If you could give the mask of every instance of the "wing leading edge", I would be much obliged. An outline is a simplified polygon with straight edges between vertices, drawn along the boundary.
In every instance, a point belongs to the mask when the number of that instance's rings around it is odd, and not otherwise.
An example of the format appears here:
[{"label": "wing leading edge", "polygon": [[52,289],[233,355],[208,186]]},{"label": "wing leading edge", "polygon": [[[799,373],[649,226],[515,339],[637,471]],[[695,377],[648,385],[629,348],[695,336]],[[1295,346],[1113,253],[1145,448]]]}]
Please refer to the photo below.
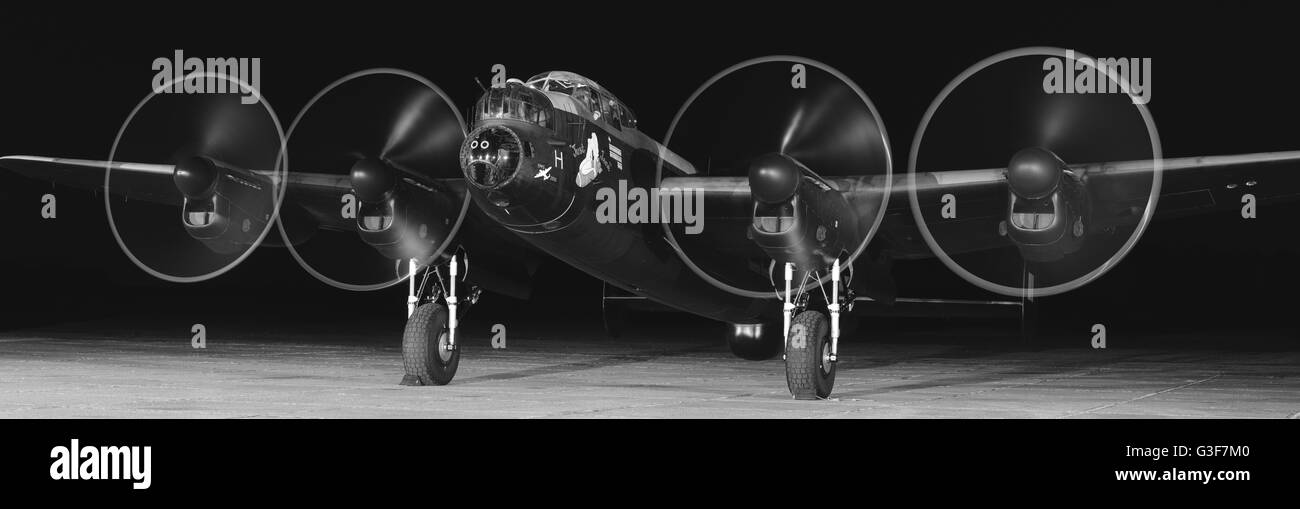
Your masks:
[{"label": "wing leading edge", "polygon": [[[1154,218],[1177,217],[1240,207],[1240,194],[1250,192],[1262,203],[1300,200],[1300,151],[1160,159],[1162,183]],[[996,224],[1007,216],[1005,167],[972,170],[928,171],[892,176],[888,209],[881,232],[886,242],[897,244],[902,256],[915,257],[924,249],[909,208],[910,190],[915,189],[924,217],[937,217],[945,194],[956,194],[963,206],[962,218],[949,227],[972,230],[965,251],[1005,246],[1006,240],[998,235]],[[1067,165],[1071,171],[1088,183],[1091,199],[1105,212],[1094,218],[1096,228],[1134,223],[1150,197],[1150,175],[1157,169],[1154,159]],[[665,178],[659,186],[666,188],[696,189],[705,195],[705,217],[711,221],[718,217],[722,226],[734,227],[748,223],[752,201],[747,177],[684,176]],[[825,183],[845,194],[849,202],[864,209],[878,209],[887,181],[886,175],[855,177],[824,177]],[[712,223],[703,234],[735,243],[736,232],[721,232]],[[762,254],[757,250],[729,248],[734,253]]]}]

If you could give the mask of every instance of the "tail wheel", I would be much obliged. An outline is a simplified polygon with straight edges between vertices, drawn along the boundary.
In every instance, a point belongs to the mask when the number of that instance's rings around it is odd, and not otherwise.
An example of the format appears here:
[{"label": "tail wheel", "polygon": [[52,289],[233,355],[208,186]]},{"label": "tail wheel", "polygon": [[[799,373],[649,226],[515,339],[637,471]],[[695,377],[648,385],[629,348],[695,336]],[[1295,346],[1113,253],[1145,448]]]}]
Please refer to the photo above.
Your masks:
[{"label": "tail wheel", "polygon": [[406,374],[401,385],[446,385],[451,381],[457,370],[460,357],[460,347],[450,351],[446,349],[448,341],[448,311],[442,304],[426,303],[416,309],[407,322],[403,336],[403,361]]},{"label": "tail wheel", "polygon": [[728,346],[733,355],[746,360],[759,361],[772,359],[782,352],[784,340],[781,334],[779,324],[729,324],[730,329],[726,335]]},{"label": "tail wheel", "polygon": [[624,330],[628,315],[628,311],[625,305],[613,302],[607,299],[602,303],[602,316],[604,328],[608,337],[613,338],[620,338]]},{"label": "tail wheel", "polygon": [[819,311],[805,311],[794,317],[786,343],[786,372],[788,388],[794,398],[804,400],[828,398],[834,385],[835,373],[835,363],[830,360],[829,318]]}]

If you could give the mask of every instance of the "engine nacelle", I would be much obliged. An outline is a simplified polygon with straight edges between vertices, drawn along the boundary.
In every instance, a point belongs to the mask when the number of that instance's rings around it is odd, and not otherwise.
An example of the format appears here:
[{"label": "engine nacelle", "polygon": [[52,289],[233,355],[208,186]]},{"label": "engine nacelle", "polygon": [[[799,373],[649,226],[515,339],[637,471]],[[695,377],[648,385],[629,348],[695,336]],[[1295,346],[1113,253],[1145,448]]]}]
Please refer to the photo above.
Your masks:
[{"label": "engine nacelle", "polygon": [[364,202],[360,204],[357,216],[357,231],[363,240],[389,259],[424,259],[434,254],[437,249],[450,235],[460,211],[451,195],[409,180],[405,178],[384,201],[370,203]]},{"label": "engine nacelle", "polygon": [[271,220],[275,205],[274,188],[269,180],[253,173],[224,167],[209,158],[195,157],[178,164],[173,173],[174,182],[185,197],[182,209],[182,223],[188,234],[204,243],[209,249],[219,253],[237,252],[256,242],[266,229]]},{"label": "engine nacelle", "polygon": [[403,173],[388,163],[378,159],[362,159],[355,162],[349,174],[353,191],[360,202],[355,226],[362,240],[390,259],[408,260],[413,258],[424,260],[433,254],[451,234],[459,215],[461,201],[454,198],[454,193],[432,187]]},{"label": "engine nacelle", "polygon": [[751,165],[749,177],[752,194],[755,198],[752,222],[746,234],[778,264],[792,263],[801,271],[823,270],[829,267],[842,253],[856,249],[860,241],[857,216],[848,202],[841,193],[791,157],[781,154],[771,154],[759,158]]},{"label": "engine nacelle", "polygon": [[1006,175],[1009,190],[1007,219],[1002,223],[1000,233],[1008,237],[1018,248],[1024,260],[1037,262],[1049,262],[1059,260],[1082,247],[1088,228],[1090,205],[1084,182],[1058,157],[1046,149],[1030,148],[1018,152],[1011,160]]}]

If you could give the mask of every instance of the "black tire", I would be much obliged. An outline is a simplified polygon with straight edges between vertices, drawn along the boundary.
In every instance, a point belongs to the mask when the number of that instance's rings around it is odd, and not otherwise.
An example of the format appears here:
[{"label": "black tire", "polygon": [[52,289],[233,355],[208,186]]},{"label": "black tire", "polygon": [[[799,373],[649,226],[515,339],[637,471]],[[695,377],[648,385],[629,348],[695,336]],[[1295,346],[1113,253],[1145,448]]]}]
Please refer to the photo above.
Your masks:
[{"label": "black tire", "polygon": [[434,303],[427,303],[417,308],[408,320],[404,331],[402,349],[405,374],[402,385],[446,385],[453,379],[458,367],[461,348],[458,346],[449,353],[444,348],[447,334],[448,312],[444,306]]},{"label": "black tire", "polygon": [[829,329],[829,320],[826,315],[819,311],[804,311],[795,317],[791,324],[789,336],[786,342],[786,372],[788,388],[795,399],[806,400],[827,398],[831,393],[835,378],[835,363],[829,361],[830,342]]}]

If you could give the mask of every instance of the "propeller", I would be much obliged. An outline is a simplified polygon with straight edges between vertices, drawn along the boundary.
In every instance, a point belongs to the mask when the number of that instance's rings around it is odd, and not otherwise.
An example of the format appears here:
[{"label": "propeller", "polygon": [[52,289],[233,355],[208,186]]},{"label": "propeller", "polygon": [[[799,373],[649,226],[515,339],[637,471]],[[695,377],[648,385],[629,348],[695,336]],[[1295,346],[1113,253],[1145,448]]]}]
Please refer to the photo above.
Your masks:
[{"label": "propeller", "polygon": [[845,82],[834,81],[834,76],[822,76],[818,83],[811,84],[792,114],[786,126],[779,151],[824,175],[854,175],[864,173],[863,164],[881,165],[888,152],[878,121],[854,89]]},{"label": "propeller", "polygon": [[[796,57],[773,57],[743,62],[713,77],[681,108],[665,142],[668,149],[691,162],[699,174],[716,177],[745,177],[754,202],[773,204],[785,202],[797,193],[806,172],[828,178],[868,178],[888,175],[892,166],[883,127],[873,105],[855,84],[825,64]],[[768,270],[770,259],[753,258],[747,263],[735,263],[735,253],[753,254],[753,242],[745,237],[753,211],[753,200],[736,200],[726,203],[711,202],[707,213],[708,229],[717,232],[706,236],[684,235],[679,225],[665,224],[666,232],[679,248],[679,254],[698,275],[731,293],[758,298],[771,298],[772,283]],[[857,208],[859,231],[852,234],[863,241],[853,246],[850,260],[858,255],[875,229],[883,195],[876,195],[873,200],[850,204]],[[804,80],[792,80],[793,65],[801,66]]]},{"label": "propeller", "polygon": [[[124,122],[109,157],[115,163],[148,163],[172,165],[171,181],[159,187],[156,177],[111,164],[106,177],[106,205],[113,233],[125,253],[140,268],[161,279],[176,282],[198,282],[221,274],[237,266],[264,240],[275,217],[282,194],[277,177],[284,136],[277,119],[265,100],[243,105],[238,94],[154,94],[145,98]],[[123,196],[149,196],[142,200],[131,200]]]},{"label": "propeller", "polygon": [[[323,282],[340,288],[361,291],[385,288],[402,282],[409,274],[407,259],[416,258],[425,265],[447,248],[468,211],[468,197],[439,183],[440,179],[461,178],[458,158],[466,127],[456,108],[431,81],[412,73],[394,69],[377,69],[351,74],[327,86],[310,101],[290,127],[287,145],[293,164],[288,171],[291,180],[297,172],[332,175],[349,183],[351,198],[341,195],[332,199],[333,219],[346,226],[345,231],[323,231],[303,242],[291,243],[291,253],[306,270]],[[281,223],[282,233],[297,229],[292,218],[286,216]]]},{"label": "propeller", "polygon": [[[1019,111],[1022,118],[1012,130],[1009,139],[1016,143],[1016,149],[1035,147],[1049,150],[1076,164],[1101,161],[1150,158],[1152,150],[1151,141],[1138,110],[1127,96],[1122,94],[1045,94],[1038,83],[1028,84],[1021,81],[1016,88],[1017,96],[1008,99],[1019,104],[1011,104],[1012,111]],[[1025,69],[1024,74],[1036,73],[1041,78],[1042,70],[1040,65],[1038,70]]]},{"label": "propeller", "polygon": [[[1088,228],[1096,214],[1111,212],[1097,209],[1082,174],[1070,168],[1092,163],[1151,159],[1159,154],[1143,109],[1123,93],[1050,93],[1044,90],[1044,58],[1062,58],[1065,51],[1047,47],[1010,51],[985,60],[963,73],[937,98],[916,136],[911,165],[917,173],[1005,167],[1006,194],[953,186],[941,191],[955,196],[956,217],[934,218],[919,214],[922,209],[934,209],[940,198],[938,192],[912,192],[917,201],[914,212],[932,249],[960,276],[984,288],[1005,295],[1023,295],[1032,286],[1036,295],[1059,293],[1089,282],[1116,264],[1140,234],[1142,225],[1117,228],[1112,234],[1101,234]],[[1061,238],[1078,244],[1043,257],[1010,240],[1001,243],[1005,248],[990,250],[980,243],[992,232],[1006,233],[1008,219],[1033,227],[1050,227],[1063,208],[1072,214]],[[1153,178],[1106,183],[1125,186],[1123,195],[1146,196],[1156,191]]]}]

